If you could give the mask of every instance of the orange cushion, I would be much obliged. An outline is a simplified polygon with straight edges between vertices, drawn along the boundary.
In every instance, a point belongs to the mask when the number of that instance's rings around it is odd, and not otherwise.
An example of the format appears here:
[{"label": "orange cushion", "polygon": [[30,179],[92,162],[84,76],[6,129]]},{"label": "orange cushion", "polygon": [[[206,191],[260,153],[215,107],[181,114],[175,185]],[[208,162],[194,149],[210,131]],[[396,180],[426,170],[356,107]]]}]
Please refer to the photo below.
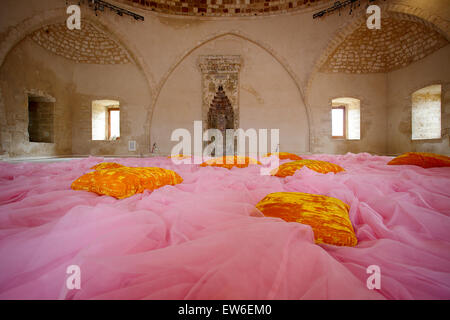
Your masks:
[{"label": "orange cushion", "polygon": [[169,159],[173,159],[182,160],[191,158],[191,156],[189,155],[185,155],[180,154],[176,155],[168,156]]},{"label": "orange cushion", "polygon": [[123,165],[116,163],[107,162],[103,162],[103,163],[98,164],[92,167],[91,169],[98,170],[110,169],[124,167]]},{"label": "orange cushion", "polygon": [[353,246],[357,245],[357,239],[351,222],[348,214],[350,206],[338,199],[321,195],[293,192],[280,192],[269,194],[255,206],[265,215],[263,216],[280,218],[288,222],[295,222],[310,225],[314,233],[315,242],[341,246]]},{"label": "orange cushion", "polygon": [[308,168],[317,172],[325,174],[331,172],[336,173],[340,172],[345,171],[343,168],[338,165],[331,163],[323,161],[315,160],[300,160],[286,163],[281,165],[276,169],[272,170],[272,175],[280,177],[292,176],[298,170],[299,170],[305,166]]},{"label": "orange cushion", "polygon": [[205,162],[200,165],[202,167],[210,166],[217,167],[221,167],[225,168],[230,169],[234,167],[242,168],[247,167],[251,164],[261,164],[260,162],[254,159],[249,157],[233,156],[225,156],[221,157],[215,158],[209,160]]},{"label": "orange cushion", "polygon": [[450,167],[450,157],[442,155],[431,153],[409,152],[396,157],[387,164],[390,165],[414,165],[419,166],[423,168],[444,167]]},{"label": "orange cushion", "polygon": [[280,152],[276,153],[268,153],[263,157],[269,157],[273,155],[278,156],[279,159],[282,160],[288,160],[286,159],[293,160],[301,160],[303,159],[299,156],[291,153],[285,152]]},{"label": "orange cushion", "polygon": [[162,168],[152,167],[139,168],[135,167],[121,167],[111,169],[94,171],[86,174],[74,181],[70,187],[74,190],[82,190],[96,193],[100,195],[108,195],[120,199],[129,197],[137,193],[141,193],[145,190],[153,190],[168,185],[175,185],[181,183],[183,180],[176,172]]}]

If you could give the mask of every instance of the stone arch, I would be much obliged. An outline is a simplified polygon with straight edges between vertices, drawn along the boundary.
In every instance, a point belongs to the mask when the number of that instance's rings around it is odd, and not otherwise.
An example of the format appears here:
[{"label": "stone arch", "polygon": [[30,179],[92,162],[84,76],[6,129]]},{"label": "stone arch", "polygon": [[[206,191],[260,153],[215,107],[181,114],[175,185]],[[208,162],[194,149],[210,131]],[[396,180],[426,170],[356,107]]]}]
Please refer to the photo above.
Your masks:
[{"label": "stone arch", "polygon": [[[54,9],[45,11],[40,14],[34,16],[23,21],[14,27],[11,27],[1,44],[0,49],[0,69],[4,63],[7,56],[19,43],[29,35],[43,27],[51,24],[65,22],[67,18],[67,15],[64,8]],[[95,27],[98,28],[105,33],[119,46],[126,51],[130,59],[139,69],[144,75],[147,81],[150,94],[153,96],[154,94],[155,83],[153,75],[142,57],[134,46],[126,40],[126,37],[118,35],[115,31],[114,33],[109,26],[98,19],[95,14],[88,10],[82,11],[83,19],[85,19]]]},{"label": "stone arch", "polygon": [[441,34],[450,42],[450,21],[442,18],[436,15],[431,14],[420,8],[416,8],[403,4],[385,4],[381,7],[387,11],[405,14],[420,20]]},{"label": "stone arch", "polygon": [[[305,95],[305,102],[309,109],[309,93],[314,79],[321,66],[325,63],[329,56],[344,42],[347,37],[361,25],[365,21],[366,15],[365,9],[359,12],[358,12],[354,19],[344,25],[336,31],[328,45],[316,61],[306,86]],[[444,37],[450,42],[450,22],[438,16],[431,14],[420,8],[414,8],[404,4],[396,4],[384,3],[379,5],[382,9],[382,12],[391,12],[401,14],[414,21],[419,21],[441,34]]]},{"label": "stone arch", "polygon": [[[57,23],[65,22],[68,16],[64,7],[50,10],[46,10],[23,21],[15,26],[10,28],[4,39],[0,45],[0,68],[2,67],[8,54],[28,36],[34,32],[45,26]],[[96,17],[94,13],[89,10],[82,10],[82,19],[86,19],[92,25],[108,35],[113,41],[127,53],[130,59],[142,74],[146,80],[149,94],[153,98],[155,94],[155,84],[154,77],[145,61],[133,44],[126,40],[125,36],[113,32],[109,26]],[[152,102],[150,100],[146,108],[151,115]],[[150,134],[148,133],[146,144],[149,145]],[[149,128],[146,128],[146,133],[149,132]]]},{"label": "stone arch", "polygon": [[[65,7],[57,9],[47,10],[39,14],[25,20],[19,24],[10,28],[8,33],[5,37],[0,46],[0,67],[3,65],[6,58],[10,51],[29,35],[43,27],[51,24],[65,22],[67,17]],[[95,27],[98,28],[105,33],[119,46],[126,51],[130,59],[139,69],[144,75],[148,83],[149,92],[153,95],[155,84],[154,77],[150,71],[143,58],[133,46],[132,44],[125,40],[127,38],[119,35],[112,31],[110,27],[96,18],[94,14],[88,10],[83,10],[83,19],[85,19]]]},{"label": "stone arch", "polygon": [[191,48],[185,51],[169,69],[164,75],[155,90],[155,94],[149,116],[148,121],[149,125],[151,126],[153,119],[154,110],[158,102],[158,99],[164,86],[170,77],[181,63],[189,57],[195,50],[215,40],[228,36],[234,36],[249,42],[266,52],[279,63],[281,67],[285,70],[295,85],[298,91],[304,106],[307,117],[308,129],[308,143],[307,150],[311,151],[311,129],[310,112],[305,102],[303,91],[300,85],[300,81],[284,59],[276,54],[274,50],[270,46],[266,45],[243,34],[239,31],[233,30],[234,31],[223,32],[211,35],[205,40],[198,42],[198,44]]}]

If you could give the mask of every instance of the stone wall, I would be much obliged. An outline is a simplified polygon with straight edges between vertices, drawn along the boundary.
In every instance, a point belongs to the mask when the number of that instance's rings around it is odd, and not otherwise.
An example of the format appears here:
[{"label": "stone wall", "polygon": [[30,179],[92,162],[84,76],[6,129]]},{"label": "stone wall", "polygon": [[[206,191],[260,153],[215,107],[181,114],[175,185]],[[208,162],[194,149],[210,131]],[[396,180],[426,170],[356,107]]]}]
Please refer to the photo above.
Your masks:
[{"label": "stone wall", "polygon": [[[376,62],[361,59],[370,47],[359,48],[349,45],[349,50],[360,50],[361,58],[357,63],[346,61],[342,68],[317,72],[326,60],[345,57],[350,51],[335,54],[336,49],[359,27],[353,24],[365,15],[331,15],[323,19],[311,19],[316,8],[300,8],[289,13],[258,16],[174,16],[156,13],[123,5],[145,16],[144,23],[106,10],[96,15],[84,5],[82,11],[83,21],[95,27],[102,41],[86,40],[82,33],[57,32],[62,38],[49,38],[67,17],[65,0],[2,0],[0,14],[0,154],[7,152],[14,156],[57,155],[71,154],[142,155],[148,153],[155,141],[162,152],[171,152],[170,136],[174,128],[192,128],[193,120],[202,120],[202,81],[197,59],[201,55],[238,55],[242,57],[238,94],[239,126],[243,128],[277,128],[281,130],[280,151],[340,153],[352,152],[395,153],[410,149],[447,151],[446,139],[439,142],[412,143],[410,139],[411,92],[438,81],[443,84],[442,132],[448,132],[448,46],[442,39],[448,41],[450,33],[450,10],[447,1],[392,0],[382,8],[411,14],[428,21],[420,24],[418,18],[399,19],[394,16],[386,17],[393,20],[386,28],[403,28],[403,35],[396,29],[392,30],[392,40],[387,34],[376,48],[386,53],[381,69],[374,68]],[[55,143],[36,146],[27,142],[26,94],[32,88],[55,97]],[[330,141],[330,100],[343,96],[361,99],[361,141]],[[120,141],[92,141],[91,102],[100,99],[115,99],[121,102],[122,137]],[[128,140],[137,140],[138,152],[128,152]],[[91,45],[99,50],[94,58],[84,54]],[[358,72],[377,72],[377,74],[363,74]],[[115,45],[108,49],[106,42]],[[326,5],[320,1],[317,8]],[[420,43],[429,44],[421,48]]]},{"label": "stone wall", "polygon": [[[447,62],[450,56],[450,45],[434,53],[428,57],[405,68],[388,74],[388,134],[389,138],[388,143],[388,152],[392,154],[397,154],[410,151],[427,152],[432,152],[446,154],[450,154],[450,64]],[[418,90],[434,84],[442,84],[441,103],[441,138],[429,140],[412,140],[412,121],[411,123],[412,94]]]},{"label": "stone wall", "polygon": [[345,40],[328,59],[321,68],[321,72],[339,73],[337,72],[362,74],[369,73],[386,73],[407,66],[413,62],[418,61],[447,45],[448,41],[440,34],[431,28],[423,22],[405,15],[397,14],[384,15],[382,19],[381,30],[371,30],[367,28],[365,21],[351,34]]},{"label": "stone wall", "polygon": [[[72,124],[71,120],[72,78],[73,63],[61,57],[54,56],[28,39],[24,39],[8,56],[0,71],[0,86],[1,90],[0,101],[0,115],[3,114],[1,129],[1,141],[2,149],[11,157],[34,156],[68,155],[72,153]],[[52,101],[53,115],[53,134],[49,131],[49,135],[53,135],[52,143],[41,143],[31,142],[28,131],[29,121],[28,101],[29,96],[43,99],[47,101]]]},{"label": "stone wall", "polygon": [[280,150],[288,152],[309,152],[309,127],[307,111],[300,92],[294,81],[285,68],[267,51],[253,43],[240,37],[232,35],[226,35],[206,43],[190,53],[173,71],[162,88],[156,103],[151,124],[151,141],[157,143],[162,154],[170,154],[171,150],[177,143],[170,140],[172,132],[179,128],[184,128],[190,131],[193,140],[194,136],[193,126],[195,121],[202,121],[203,113],[202,107],[204,95],[202,89],[203,76],[198,67],[198,59],[202,56],[211,56],[223,54],[239,56],[242,64],[239,75],[240,90],[236,100],[239,106],[239,128],[246,130],[252,128],[257,129],[280,129]]},{"label": "stone wall", "polygon": [[[149,152],[149,144],[146,131],[146,117],[151,99],[144,76],[136,66],[131,64],[123,65],[100,65],[78,64],[74,67],[73,82],[74,88],[73,111],[72,115],[73,119],[74,133],[72,141],[72,152],[76,155],[106,155],[137,156]],[[93,100],[115,100],[120,102],[120,121],[121,139],[112,141],[106,140],[92,140],[92,104]],[[137,150],[133,152],[128,151],[128,144],[130,140],[137,142]]]},{"label": "stone wall", "polygon": [[[1,148],[0,153],[6,153],[12,157],[49,156],[58,155],[138,155],[147,151],[148,140],[145,131],[145,123],[148,106],[151,101],[144,76],[134,64],[113,65],[75,64],[69,60],[49,52],[27,38],[13,50],[0,70],[0,113],[2,124],[0,132]],[[121,130],[122,136],[120,141],[92,141],[92,100],[113,99],[121,102]],[[30,142],[28,131],[29,122],[28,113],[28,97],[30,96],[54,98],[54,113],[53,142],[42,143]],[[137,152],[128,152],[128,140],[137,141],[138,148]]]},{"label": "stone wall", "polygon": [[254,16],[272,14],[284,13],[303,9],[315,4],[325,2],[322,0],[235,0],[198,0],[194,1],[178,0],[155,0],[151,1],[137,0],[122,0],[122,2],[130,4],[150,10],[167,14],[198,16]]}]

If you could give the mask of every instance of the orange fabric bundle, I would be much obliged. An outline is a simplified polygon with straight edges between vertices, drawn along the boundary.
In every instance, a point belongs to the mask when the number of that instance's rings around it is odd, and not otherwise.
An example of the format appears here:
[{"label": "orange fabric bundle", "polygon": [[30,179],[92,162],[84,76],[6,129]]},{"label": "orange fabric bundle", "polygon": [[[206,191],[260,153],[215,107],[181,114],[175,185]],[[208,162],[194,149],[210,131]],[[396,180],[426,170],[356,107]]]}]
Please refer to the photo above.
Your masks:
[{"label": "orange fabric bundle", "polygon": [[286,163],[281,165],[276,169],[272,170],[272,175],[280,177],[292,176],[298,170],[299,170],[305,166],[308,168],[317,172],[325,174],[331,172],[336,173],[340,172],[345,171],[343,168],[338,165],[324,161],[314,160],[300,160]]},{"label": "orange fabric bundle", "polygon": [[291,153],[285,152],[280,152],[276,153],[268,153],[263,157],[269,157],[273,155],[278,156],[279,159],[282,160],[288,160],[286,159],[293,160],[301,160],[303,159],[299,156]]},{"label": "orange fabric bundle", "polygon": [[423,168],[444,167],[450,167],[450,157],[442,155],[431,153],[409,152],[397,157],[391,160],[387,165],[414,165],[419,166]]},{"label": "orange fabric bundle", "polygon": [[191,156],[190,155],[186,155],[178,154],[180,155],[176,155],[168,156],[169,159],[173,159],[182,160],[191,158]]},{"label": "orange fabric bundle", "polygon": [[98,164],[92,167],[91,169],[96,170],[112,169],[117,168],[124,167],[123,165],[116,163],[107,162],[103,162],[103,163]]},{"label": "orange fabric bundle", "polygon": [[202,167],[210,166],[217,167],[221,167],[225,168],[230,169],[234,167],[242,168],[247,167],[251,164],[261,164],[260,162],[254,159],[249,157],[233,156],[225,156],[221,157],[215,158],[209,160],[205,162],[200,165]]},{"label": "orange fabric bundle", "polygon": [[263,216],[280,218],[288,222],[295,222],[312,226],[316,243],[323,243],[340,246],[353,246],[357,245],[357,239],[351,222],[348,214],[350,206],[338,199],[321,195],[310,194],[294,192],[279,192],[269,194],[255,206],[265,215]]},{"label": "orange fabric bundle", "polygon": [[74,190],[82,190],[96,193],[100,195],[108,195],[120,199],[129,197],[137,193],[141,193],[145,190],[153,190],[168,185],[175,185],[180,183],[184,180],[174,171],[155,167],[147,167],[143,168],[127,167],[123,167],[94,171],[86,174],[74,181],[70,187]]}]

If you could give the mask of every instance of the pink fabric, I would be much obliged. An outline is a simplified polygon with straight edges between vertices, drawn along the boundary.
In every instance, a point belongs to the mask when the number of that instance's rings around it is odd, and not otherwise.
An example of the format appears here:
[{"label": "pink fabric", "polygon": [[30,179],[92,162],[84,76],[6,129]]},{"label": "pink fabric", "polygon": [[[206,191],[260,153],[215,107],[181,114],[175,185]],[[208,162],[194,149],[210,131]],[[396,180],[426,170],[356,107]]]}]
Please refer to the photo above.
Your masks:
[{"label": "pink fabric", "polygon": [[[424,169],[412,166],[387,166],[388,158],[363,154],[342,156],[318,155],[303,157],[334,162],[348,170],[342,173],[322,175],[306,168],[285,179],[260,175],[258,166],[232,170],[194,165],[174,165],[168,158],[114,159],[119,163],[130,166],[158,166],[177,171],[185,182],[121,200],[70,189],[70,183],[104,159],[92,158],[49,164],[0,164],[0,299],[385,299],[450,299],[450,168]],[[281,191],[315,193],[339,198],[351,206],[350,215],[359,243],[355,248],[314,244],[311,227],[295,223],[287,223],[279,219],[263,217],[254,207],[268,193]],[[66,285],[66,268],[77,264],[81,269],[81,290],[67,290]],[[381,290],[368,290],[366,267],[377,264],[381,269]]]}]

